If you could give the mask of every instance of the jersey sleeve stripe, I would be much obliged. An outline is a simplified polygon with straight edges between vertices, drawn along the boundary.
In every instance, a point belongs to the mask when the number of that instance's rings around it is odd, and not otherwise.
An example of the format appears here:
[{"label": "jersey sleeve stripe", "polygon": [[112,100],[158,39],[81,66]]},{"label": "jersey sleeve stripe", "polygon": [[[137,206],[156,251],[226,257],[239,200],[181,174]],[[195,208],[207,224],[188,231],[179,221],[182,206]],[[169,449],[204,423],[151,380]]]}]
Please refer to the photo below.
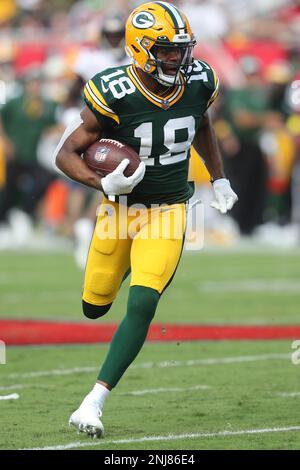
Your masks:
[{"label": "jersey sleeve stripe", "polygon": [[214,69],[211,66],[211,69],[213,73],[214,80],[214,84],[215,88],[214,91],[211,96],[208,102],[208,107],[214,102],[217,97],[219,93],[219,80],[217,75]]},{"label": "jersey sleeve stripe", "polygon": [[105,110],[110,113],[113,114],[114,114],[113,110],[112,110],[108,107],[103,104],[97,97],[92,90],[88,82],[85,88],[85,90],[94,101]]},{"label": "jersey sleeve stripe", "polygon": [[84,89],[84,94],[85,98],[92,106],[95,109],[101,114],[109,117],[113,119],[119,124],[120,122],[119,117],[111,110],[102,104],[92,92],[90,88],[87,83]]},{"label": "jersey sleeve stripe", "polygon": [[217,75],[214,69],[211,67],[211,69],[213,73],[214,78],[214,82],[215,88],[218,88],[219,84],[219,80]]},{"label": "jersey sleeve stripe", "polygon": [[98,99],[107,110],[107,111],[112,113],[115,114],[113,110],[110,108],[102,95],[95,85],[92,80],[89,80],[87,84],[93,96],[97,97]]},{"label": "jersey sleeve stripe", "polygon": [[208,107],[214,102],[217,97],[219,93],[219,81],[217,77],[217,80],[216,87],[208,102]]}]

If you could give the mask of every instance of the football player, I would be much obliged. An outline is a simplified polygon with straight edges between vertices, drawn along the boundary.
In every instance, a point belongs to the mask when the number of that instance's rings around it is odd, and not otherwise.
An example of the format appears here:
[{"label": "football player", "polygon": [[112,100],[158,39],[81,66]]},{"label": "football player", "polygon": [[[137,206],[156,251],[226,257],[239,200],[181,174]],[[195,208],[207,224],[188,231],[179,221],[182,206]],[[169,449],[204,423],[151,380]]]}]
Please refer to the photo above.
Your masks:
[{"label": "football player", "polygon": [[[104,433],[101,417],[105,400],[139,352],[143,345],[161,295],[172,280],[181,256],[185,229],[185,205],[194,192],[187,180],[191,143],[205,161],[211,176],[216,198],[212,205],[223,213],[231,209],[237,198],[224,174],[222,163],[207,110],[218,95],[218,79],[212,68],[205,62],[193,60],[194,37],[184,14],[171,4],[158,1],[141,5],[131,13],[126,24],[126,51],[132,60],[131,65],[107,69],[99,73],[87,82],[84,91],[86,105],[81,114],[81,119],[65,132],[57,149],[56,165],[71,178],[103,192],[104,197],[90,247],[86,268],[82,302],[84,315],[94,320],[108,313],[127,271],[131,268],[131,278],[126,315],[116,331],[94,387],[70,418],[70,424],[92,436],[101,437]],[[136,150],[142,160],[137,170],[129,178],[123,174],[129,160],[124,160],[113,172],[102,178],[88,168],[80,156],[93,142],[104,137],[119,140]],[[114,214],[120,227],[126,217],[129,227],[134,218],[130,209],[137,204],[142,207],[139,221],[131,234],[124,237],[118,231],[114,237],[103,238],[101,230]],[[164,233],[165,224],[169,224],[168,236]],[[125,194],[127,208],[124,213],[125,198]]]}]

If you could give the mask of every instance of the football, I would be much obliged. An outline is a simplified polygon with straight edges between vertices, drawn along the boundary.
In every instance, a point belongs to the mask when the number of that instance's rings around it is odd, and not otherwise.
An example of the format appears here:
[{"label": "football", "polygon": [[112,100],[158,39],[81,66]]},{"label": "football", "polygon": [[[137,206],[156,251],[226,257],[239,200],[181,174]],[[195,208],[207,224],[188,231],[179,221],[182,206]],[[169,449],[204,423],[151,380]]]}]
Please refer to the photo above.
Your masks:
[{"label": "football", "polygon": [[125,170],[124,175],[127,177],[131,176],[138,167],[141,161],[139,156],[131,147],[116,140],[103,138],[93,144],[84,152],[83,159],[89,168],[98,174],[103,177],[115,170],[122,160],[128,159],[130,163]]}]

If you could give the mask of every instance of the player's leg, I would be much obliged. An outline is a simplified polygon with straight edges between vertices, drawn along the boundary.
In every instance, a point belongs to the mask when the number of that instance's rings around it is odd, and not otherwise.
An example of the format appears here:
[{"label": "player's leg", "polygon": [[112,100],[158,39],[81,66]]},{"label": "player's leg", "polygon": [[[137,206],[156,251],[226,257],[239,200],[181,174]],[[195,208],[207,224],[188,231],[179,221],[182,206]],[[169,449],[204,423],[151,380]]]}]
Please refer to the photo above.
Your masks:
[{"label": "player's leg", "polygon": [[76,426],[80,431],[84,431],[93,436],[102,437],[104,434],[104,429],[100,420],[105,400],[109,394],[111,389],[115,386],[127,368],[132,362],[140,350],[145,340],[151,319],[153,318],[159,298],[159,293],[153,289],[141,286],[135,286],[130,288],[126,315],[117,330],[112,341],[109,352],[101,369],[98,380],[91,392],[86,396],[79,409],[75,411],[71,417],[70,422]]},{"label": "player's leg", "polygon": [[117,204],[104,200],[100,207],[100,213],[97,220],[89,250],[85,272],[84,288],[82,299],[83,314],[89,318],[95,319],[100,317],[107,313],[113,302],[116,296],[123,279],[129,269],[130,263],[130,249],[132,241],[130,238],[120,238],[119,233],[119,224],[122,222],[119,216],[119,208]]},{"label": "player's leg", "polygon": [[185,209],[184,204],[171,205],[168,213],[165,208],[151,211],[153,218],[142,228],[132,244],[131,253],[131,264],[132,274],[126,314],[117,331],[112,341],[109,352],[105,360],[98,377],[99,382],[110,388],[115,387],[125,371],[135,358],[143,345],[147,335],[150,324],[154,316],[161,294],[171,281],[178,265],[182,251],[185,225]]},{"label": "player's leg", "polygon": [[[114,204],[104,200],[101,206],[90,247],[86,268],[83,295],[82,299],[83,305],[83,312],[89,318],[95,319],[104,315],[109,309],[116,296],[123,279],[130,265],[130,248],[132,241],[130,238],[119,238],[119,224],[120,222],[118,204]],[[100,420],[103,397],[100,401],[93,391],[84,398],[80,406],[70,417],[69,423],[73,425],[79,430],[87,433],[91,435],[101,437],[104,433],[104,429]],[[109,392],[104,386],[101,397]],[[103,234],[106,230],[109,238],[103,238]],[[116,227],[112,226],[116,223]]]},{"label": "player's leg", "polygon": [[98,377],[98,381],[110,389],[114,388],[126,370],[133,361],[144,344],[150,324],[154,316],[160,295],[156,290],[148,287],[140,286],[131,286],[129,292],[126,314],[119,326],[112,340],[108,354],[104,362]]},{"label": "player's leg", "polygon": [[109,392],[118,382],[128,367],[134,360],[144,343],[161,294],[171,281],[178,265],[182,250],[185,224],[185,209],[183,204],[177,204],[170,208],[170,214],[164,209],[159,209],[153,212],[152,217],[149,223],[145,223],[132,243],[131,258],[132,277],[126,314],[113,339],[108,353],[98,377],[98,381],[91,392],[85,399],[82,405],[88,424],[83,430],[100,438],[103,434],[103,427],[99,419],[97,427],[97,415],[98,409],[102,415],[103,404]]},{"label": "player's leg", "polygon": [[[107,313],[110,309],[112,305],[112,302],[104,305],[94,305],[82,299],[82,309],[85,316],[90,319],[97,319],[101,317]],[[131,271],[130,267],[125,273],[122,279],[121,284],[125,281],[131,272]]]}]

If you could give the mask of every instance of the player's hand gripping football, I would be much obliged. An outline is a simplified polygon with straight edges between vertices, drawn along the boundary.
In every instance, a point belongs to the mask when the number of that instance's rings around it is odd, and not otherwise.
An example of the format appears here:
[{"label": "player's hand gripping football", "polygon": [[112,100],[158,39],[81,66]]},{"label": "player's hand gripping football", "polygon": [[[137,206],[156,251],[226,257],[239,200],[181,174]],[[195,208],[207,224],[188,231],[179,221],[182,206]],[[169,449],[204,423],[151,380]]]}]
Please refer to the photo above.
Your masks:
[{"label": "player's hand gripping football", "polygon": [[106,176],[101,179],[101,184],[104,192],[108,195],[116,195],[127,194],[131,193],[135,186],[143,179],[145,172],[145,166],[144,162],[141,162],[138,167],[132,175],[128,177],[124,176],[124,172],[129,163],[129,159],[124,159],[118,166],[115,170]]},{"label": "player's hand gripping football", "polygon": [[223,214],[232,209],[233,205],[237,202],[238,198],[237,194],[231,188],[229,180],[225,178],[221,178],[213,181],[213,187],[215,195],[216,201],[211,202],[210,206],[218,210]]}]

